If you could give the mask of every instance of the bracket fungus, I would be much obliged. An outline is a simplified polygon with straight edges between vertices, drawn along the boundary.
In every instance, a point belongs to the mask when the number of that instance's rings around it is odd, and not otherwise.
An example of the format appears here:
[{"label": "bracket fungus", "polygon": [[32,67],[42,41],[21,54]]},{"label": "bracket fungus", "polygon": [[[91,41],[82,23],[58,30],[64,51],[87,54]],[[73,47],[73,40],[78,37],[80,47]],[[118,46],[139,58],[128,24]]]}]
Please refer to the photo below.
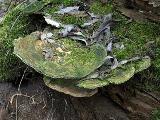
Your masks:
[{"label": "bracket fungus", "polygon": [[[133,58],[119,62],[118,58],[114,54],[113,50],[115,45],[120,45],[111,31],[112,14],[104,15],[96,15],[88,11],[82,10],[84,9],[79,10],[80,7],[73,7],[69,7],[63,8],[57,12],[53,12],[54,14],[51,18],[43,16],[47,23],[46,28],[52,28],[49,30],[43,30],[34,32],[27,36],[23,38],[16,39],[14,42],[14,54],[18,56],[23,62],[37,71],[44,75],[44,83],[50,88],[63,93],[71,95],[75,97],[88,97],[93,95],[97,93],[97,88],[100,87],[106,86],[110,84],[120,84],[125,82],[135,75],[136,73],[148,68],[151,63],[150,57],[139,57]],[[83,19],[82,23],[80,26],[75,23],[68,23],[69,19],[66,24],[65,21],[68,17],[73,17],[75,13],[79,19],[76,22],[80,19]],[[79,13],[85,13],[85,16],[83,15],[78,16]],[[73,14],[68,14],[71,12]],[[125,46],[123,44],[123,49]],[[60,19],[63,18],[63,21]],[[67,16],[64,15],[67,14]]]},{"label": "bracket fungus", "polygon": [[14,53],[24,62],[28,65],[32,67],[36,70],[49,77],[56,78],[77,79],[83,78],[98,68],[104,63],[106,55],[106,51],[104,47],[103,46],[98,44],[96,45],[91,46],[90,48],[80,47],[80,44],[77,43],[69,39],[65,39],[63,38],[59,40],[55,40],[55,42],[51,44],[43,41],[44,40],[40,40],[40,32],[35,32],[30,35],[29,35],[24,38],[22,38],[15,40],[14,45],[15,46]]},{"label": "bracket fungus", "polygon": [[[151,61],[149,57],[144,57],[144,58],[136,60],[136,61],[124,64],[125,65],[121,65],[115,69],[112,70],[108,73],[98,77],[93,79],[92,77],[92,79],[86,78],[88,79],[80,80],[77,85],[77,86],[88,89],[94,89],[98,87],[101,87],[106,86],[110,84],[121,84],[127,81],[137,73],[144,70],[145,69],[147,69],[150,65]],[[102,72],[101,70],[100,72]]]},{"label": "bracket fungus", "polygon": [[89,89],[81,88],[77,86],[76,85],[76,81],[74,80],[72,80],[58,79],[59,80],[47,77],[44,77],[44,83],[49,87],[54,90],[70,95],[76,97],[89,97],[97,93],[98,91],[98,89],[97,88],[93,89]]}]

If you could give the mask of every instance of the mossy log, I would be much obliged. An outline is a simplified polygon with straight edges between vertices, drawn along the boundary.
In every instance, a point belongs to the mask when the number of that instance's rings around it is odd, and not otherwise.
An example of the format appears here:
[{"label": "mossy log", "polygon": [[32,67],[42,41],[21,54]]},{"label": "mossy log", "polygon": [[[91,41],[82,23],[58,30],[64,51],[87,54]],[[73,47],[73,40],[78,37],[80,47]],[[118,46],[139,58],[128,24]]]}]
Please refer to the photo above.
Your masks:
[{"label": "mossy log", "polygon": [[[15,77],[22,71],[27,66],[21,62],[13,53],[13,43],[14,39],[18,39],[17,41],[23,40],[22,38],[33,31],[35,31],[39,28],[32,27],[35,25],[32,18],[29,16],[40,15],[42,19],[44,17],[41,15],[52,14],[58,9],[59,3],[53,3],[56,2],[51,0],[49,1],[37,1],[31,4],[26,3],[18,6],[9,12],[4,18],[4,20],[1,25],[0,32],[1,35],[0,40],[2,51],[0,52],[1,56],[1,63],[0,73],[1,71],[0,77],[4,80],[10,79]],[[114,27],[113,32],[114,34],[119,37],[119,42],[124,44],[124,49],[119,49],[113,48],[113,53],[119,60],[128,59],[137,56],[143,56],[148,55],[152,57],[153,56],[149,54],[152,50],[157,55],[153,55],[157,59],[151,59],[154,66],[158,68],[158,62],[159,49],[157,49],[159,44],[158,38],[159,36],[159,24],[148,22],[134,22],[128,23],[128,19],[123,16],[119,13],[114,10],[112,3],[108,3],[108,4],[104,6],[100,2],[96,1],[90,4],[90,11],[96,14],[104,15],[107,13],[113,12],[114,18],[122,20]],[[89,67],[85,66],[81,66],[79,62],[74,62],[74,68],[79,68],[67,73],[68,77],[66,78],[76,78],[83,80],[82,78],[89,74],[102,65],[106,54],[103,47],[94,48],[99,52],[92,51],[93,54],[86,54],[87,52],[81,55],[75,52],[75,56],[79,55],[81,59],[82,58],[87,55],[89,59],[85,59],[84,61],[80,59],[75,59],[82,62],[81,64],[91,60]],[[45,73],[41,70],[46,67],[45,65],[37,67],[37,63],[35,67],[27,61],[28,62],[24,61],[29,65],[34,68],[38,71],[50,77],[59,78],[63,78],[66,74],[60,75],[60,72],[57,72],[57,75],[51,75],[49,72]],[[57,17],[57,20],[63,21],[65,23],[79,23],[79,18],[68,16],[66,16],[62,19],[61,17]],[[143,68],[140,63],[137,67],[133,66],[137,72],[141,71],[147,68]],[[100,80],[100,84],[95,84],[98,86],[92,88],[101,87],[108,84],[108,80],[104,85]],[[154,50],[150,45],[150,41],[156,42],[156,46]],[[73,5],[73,2],[64,4],[68,5]],[[80,23],[83,23],[85,19],[82,18]],[[44,27],[39,29],[43,32]],[[41,24],[44,19],[40,22],[36,22]],[[9,71],[7,70],[10,68],[14,68]],[[127,80],[123,79],[121,83]],[[149,68],[150,63],[147,62]],[[17,68],[18,65],[22,69]],[[129,78],[133,76],[131,73]],[[119,79],[118,82],[116,80],[115,83],[119,83]],[[77,44],[76,42],[70,42],[72,43]],[[84,50],[78,49],[82,52]],[[140,71],[138,67],[142,68]],[[70,73],[73,73],[70,77]],[[14,52],[16,53],[19,49]],[[45,22],[45,27],[47,26]],[[20,59],[22,57],[19,55]],[[54,73],[56,73],[56,69],[55,71]],[[131,69],[132,67],[128,68]],[[63,68],[59,69],[62,70]],[[149,43],[149,48],[148,46]],[[144,63],[146,62],[141,62]]]}]

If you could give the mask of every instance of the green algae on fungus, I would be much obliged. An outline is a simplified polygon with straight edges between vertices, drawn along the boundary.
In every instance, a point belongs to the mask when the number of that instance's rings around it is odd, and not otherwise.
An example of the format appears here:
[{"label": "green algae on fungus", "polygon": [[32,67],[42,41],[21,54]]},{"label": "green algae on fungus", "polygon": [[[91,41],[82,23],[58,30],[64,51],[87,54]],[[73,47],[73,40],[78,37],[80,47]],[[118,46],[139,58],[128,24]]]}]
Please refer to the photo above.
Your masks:
[{"label": "green algae on fungus", "polygon": [[[37,1],[38,0],[28,3],[30,4],[22,3],[14,8],[5,15],[4,20],[1,24],[0,33],[1,34],[0,39],[1,46],[0,47],[2,48],[0,52],[1,52],[2,55],[0,56],[4,56],[6,57],[1,57],[1,65],[0,72],[1,80],[12,79],[18,75],[20,71],[23,71],[24,66],[25,68],[24,64],[16,58],[13,54],[13,46],[12,42],[13,40],[19,38],[17,37],[22,37],[28,34],[32,31],[34,31],[35,27],[32,27],[31,18],[30,19],[28,15],[32,15],[30,14],[39,12],[37,13],[44,11],[48,8],[54,9],[56,5],[57,6],[62,4],[60,3],[64,3],[65,6],[74,5],[72,4],[76,2],[75,1],[69,0],[64,1],[62,0],[47,0]],[[69,18],[65,20],[69,22],[71,21],[74,23],[78,23],[79,20],[83,22],[84,20],[80,18],[74,19],[71,18],[73,17],[67,17]],[[50,2],[52,4],[53,8],[47,6]],[[23,69],[19,70],[17,69],[21,68]],[[10,71],[7,70],[10,69]],[[14,64],[17,63],[16,65]]]},{"label": "green algae on fungus", "polygon": [[42,13],[47,16],[47,15],[51,15],[54,20],[58,21],[63,24],[70,24],[81,25],[88,20],[88,18],[87,14],[83,13],[82,13],[78,15],[77,14],[75,15],[64,14],[64,15],[59,14],[61,15],[54,13],[57,12],[59,9],[59,7],[55,6],[52,8],[53,7],[44,9]]},{"label": "green algae on fungus", "polygon": [[[39,32],[35,32],[30,35],[29,35],[24,38],[15,40],[14,45],[15,45],[14,49],[14,53],[24,62],[28,65],[32,67],[36,70],[42,73],[47,76],[54,78],[63,78],[67,79],[72,78],[76,79],[75,78],[79,79],[86,76],[102,65],[104,63],[106,55],[106,51],[104,47],[101,45],[97,44],[92,46],[88,48],[82,46],[81,47],[79,43],[72,40],[63,38],[57,40],[56,39],[54,44],[50,45],[48,42],[48,44],[41,40],[39,40],[40,34]],[[54,55],[50,60],[46,60],[42,54],[44,48],[48,48],[51,49]]]},{"label": "green algae on fungus", "polygon": [[135,69],[135,74],[144,70],[150,67],[151,65],[151,59],[148,57],[144,58],[140,59],[142,60],[133,61],[132,64],[131,62],[129,66],[133,66]]},{"label": "green algae on fungus", "polygon": [[78,86],[83,88],[90,89],[94,89],[98,87],[101,87],[106,86],[110,84],[121,84],[127,81],[132,77],[133,77],[133,75],[146,69],[150,66],[151,62],[150,58],[146,57],[147,58],[144,58],[140,60],[134,61],[123,65],[113,70],[108,74],[105,74],[102,78],[86,79],[82,80],[78,82]]},{"label": "green algae on fungus", "polygon": [[57,91],[60,92],[76,97],[89,97],[97,93],[98,91],[97,89],[93,89],[93,90],[81,88],[77,86],[76,85],[75,83],[77,82],[74,80],[72,80],[58,79],[59,80],[47,77],[43,77],[45,78],[43,79],[45,84],[52,89]]},{"label": "green algae on fungus", "polygon": [[110,84],[109,81],[102,79],[94,78],[96,79],[91,79],[79,81],[77,86],[81,88],[90,89],[94,89],[100,87],[106,86]]},{"label": "green algae on fungus", "polygon": [[95,79],[97,78],[93,79],[83,80],[78,82],[78,86],[83,88],[90,89],[94,89],[98,87],[101,87],[109,85],[110,83],[115,84],[119,84],[123,83],[127,81],[134,75],[135,69],[134,67],[129,67],[125,66],[125,67],[116,68],[115,70],[112,70],[110,74],[106,75],[106,77],[99,79]]},{"label": "green algae on fungus", "polygon": [[135,72],[135,68],[134,67],[130,67],[126,66],[124,67],[115,69],[114,71],[113,69],[113,74],[112,72],[110,77],[110,75],[106,78],[104,78],[110,82],[110,83],[115,84],[119,84],[123,83],[127,81],[132,77],[133,77],[133,76]]}]

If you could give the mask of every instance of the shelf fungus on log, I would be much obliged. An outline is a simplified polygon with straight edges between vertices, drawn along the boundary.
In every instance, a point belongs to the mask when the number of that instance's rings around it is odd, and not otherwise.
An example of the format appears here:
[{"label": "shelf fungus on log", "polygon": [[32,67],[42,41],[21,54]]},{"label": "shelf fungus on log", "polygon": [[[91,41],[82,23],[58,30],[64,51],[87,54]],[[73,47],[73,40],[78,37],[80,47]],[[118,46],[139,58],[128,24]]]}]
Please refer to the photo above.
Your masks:
[{"label": "shelf fungus on log", "polygon": [[133,66],[135,69],[135,74],[144,70],[151,66],[151,61],[150,57],[147,56],[145,57],[140,60],[135,61],[129,64],[129,66]]},{"label": "shelf fungus on log", "polygon": [[33,68],[37,71],[49,77],[54,78],[76,79],[79,79],[86,76],[98,68],[104,63],[106,55],[106,51],[104,47],[103,46],[99,44],[93,45],[88,48],[75,41],[71,40],[67,38],[54,39],[54,41],[52,44],[45,41],[41,40],[40,39],[41,32],[35,32],[23,38],[20,38],[14,41],[14,54],[15,54],[25,63]]},{"label": "shelf fungus on log", "polygon": [[110,84],[121,84],[127,81],[137,73],[142,71],[146,69],[151,65],[151,61],[149,57],[144,57],[144,58],[134,61],[125,64],[120,66],[115,69],[111,70],[111,72],[110,73],[103,75],[105,76],[100,76],[100,78],[88,79],[90,78],[82,80],[78,82],[77,86],[88,89],[94,89],[100,87],[106,86]]},{"label": "shelf fungus on log", "polygon": [[[112,16],[111,14],[100,16],[96,14],[96,18],[93,12],[92,15],[85,14],[89,11],[79,11],[79,7],[66,7],[57,12],[54,12],[52,17],[46,14],[41,15],[44,19],[47,24],[43,30],[43,32],[37,31],[30,34],[23,38],[16,39],[14,42],[14,54],[20,58],[26,64],[44,75],[44,84],[54,90],[76,97],[89,97],[97,93],[99,87],[106,86],[110,84],[119,84],[123,83],[127,81],[137,73],[146,69],[151,65],[151,61],[149,57],[134,57],[130,59],[126,60],[119,61],[117,56],[114,52],[113,47],[116,43],[114,36],[110,30],[110,25],[112,20]],[[42,0],[34,10],[35,12],[42,8],[44,4]],[[25,9],[23,13],[25,14],[33,11],[29,9]],[[124,46],[122,44],[122,49]],[[107,57],[107,53],[109,54]]]},{"label": "shelf fungus on log", "polygon": [[111,84],[109,83],[116,84],[120,84],[126,82],[128,80],[134,75],[135,69],[134,67],[124,67],[120,68],[116,68],[115,70],[112,70],[110,74],[106,74],[106,77],[101,78],[97,79],[99,78],[85,80],[79,81],[79,82],[78,86],[81,87],[89,89],[94,89],[98,87],[102,87]]},{"label": "shelf fungus on log", "polygon": [[46,77],[44,77],[44,81],[46,85],[50,88],[59,92],[60,92],[76,97],[89,97],[97,93],[98,91],[98,89],[96,88],[91,90],[89,89],[81,88],[77,86],[76,86],[75,82],[76,84],[75,80],[71,80],[59,79],[57,80],[52,78]]}]

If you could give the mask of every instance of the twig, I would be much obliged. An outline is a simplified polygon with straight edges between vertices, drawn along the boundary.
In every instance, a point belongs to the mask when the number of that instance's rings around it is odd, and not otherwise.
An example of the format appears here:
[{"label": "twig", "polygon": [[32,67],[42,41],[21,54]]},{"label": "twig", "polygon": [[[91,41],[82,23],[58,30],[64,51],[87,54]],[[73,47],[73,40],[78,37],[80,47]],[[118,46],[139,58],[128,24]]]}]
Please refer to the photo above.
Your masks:
[{"label": "twig", "polygon": [[[29,68],[27,67],[24,71],[24,72],[21,78],[20,82],[18,87],[18,92],[20,92],[20,87],[21,87],[21,84],[23,80],[26,72],[27,70]],[[22,95],[21,93],[20,94],[17,94],[17,95],[15,94],[17,96],[17,98],[16,98],[16,120],[18,120],[18,106],[17,106],[18,105],[18,95]],[[13,100],[15,96],[14,95],[12,96],[13,98],[11,98],[11,102],[13,102]],[[26,97],[29,97],[25,95]],[[23,95],[24,96],[24,95]]]},{"label": "twig", "polygon": [[18,105],[17,107],[18,103],[18,98],[16,98],[16,120],[18,120]]},{"label": "twig", "polygon": [[13,101],[16,96],[22,96],[32,99],[32,104],[35,104],[35,100],[34,99],[32,95],[32,97],[21,93],[16,93],[18,94],[15,94],[11,97],[10,104],[13,104]]},{"label": "twig", "polygon": [[42,109],[44,109],[46,107],[46,103],[44,99],[44,98],[43,96],[43,101],[44,105]]},{"label": "twig", "polygon": [[64,120],[65,120],[65,115],[67,108],[68,104],[66,99],[64,99],[65,105],[65,110],[63,114],[64,114]]},{"label": "twig", "polygon": [[[56,100],[52,98],[52,103],[50,104],[52,104],[50,112],[49,110],[49,115],[47,116],[47,120],[49,120],[49,119],[51,115],[51,119],[52,119],[54,112],[55,114],[56,108],[53,113],[52,110],[53,112],[53,101]],[[51,114],[52,111],[52,116]]]},{"label": "twig", "polygon": [[24,71],[19,84],[18,88],[18,92],[20,92],[20,88],[23,80],[26,72],[28,70],[28,66]]}]

